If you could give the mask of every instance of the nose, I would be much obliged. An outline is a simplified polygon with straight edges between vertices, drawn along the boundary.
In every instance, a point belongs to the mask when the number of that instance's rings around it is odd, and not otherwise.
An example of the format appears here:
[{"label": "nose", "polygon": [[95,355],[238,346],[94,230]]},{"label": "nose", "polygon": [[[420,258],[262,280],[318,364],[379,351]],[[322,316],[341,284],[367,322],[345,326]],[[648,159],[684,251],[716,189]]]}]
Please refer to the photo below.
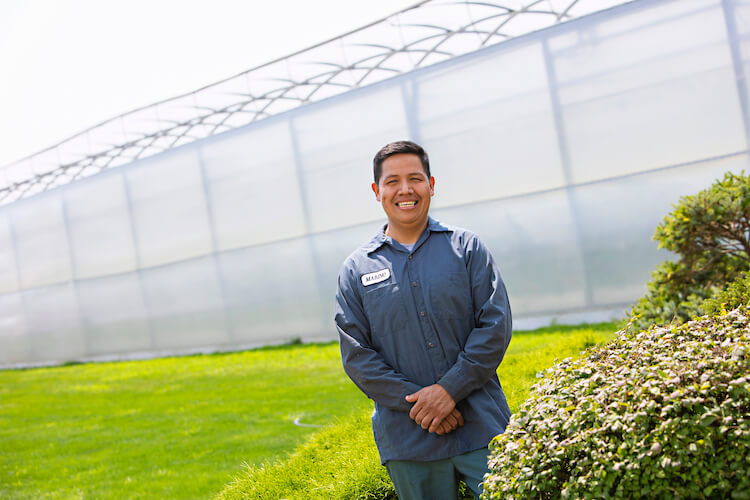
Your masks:
[{"label": "nose", "polygon": [[399,185],[399,194],[405,193],[409,193],[412,191],[412,187],[408,181],[407,180],[403,180]]}]

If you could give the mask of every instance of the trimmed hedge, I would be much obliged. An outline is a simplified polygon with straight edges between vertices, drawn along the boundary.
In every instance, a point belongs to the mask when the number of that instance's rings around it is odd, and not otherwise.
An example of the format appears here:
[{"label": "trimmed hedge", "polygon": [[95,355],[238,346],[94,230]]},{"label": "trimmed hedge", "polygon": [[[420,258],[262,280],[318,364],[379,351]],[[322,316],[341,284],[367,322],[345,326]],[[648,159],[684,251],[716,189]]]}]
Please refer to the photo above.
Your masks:
[{"label": "trimmed hedge", "polygon": [[705,317],[685,324],[642,331],[622,330],[613,342],[591,350],[577,361],[566,359],[546,371],[505,432],[491,442],[491,474],[486,478],[483,499],[532,498],[750,498],[750,358],[750,306],[714,317]]}]

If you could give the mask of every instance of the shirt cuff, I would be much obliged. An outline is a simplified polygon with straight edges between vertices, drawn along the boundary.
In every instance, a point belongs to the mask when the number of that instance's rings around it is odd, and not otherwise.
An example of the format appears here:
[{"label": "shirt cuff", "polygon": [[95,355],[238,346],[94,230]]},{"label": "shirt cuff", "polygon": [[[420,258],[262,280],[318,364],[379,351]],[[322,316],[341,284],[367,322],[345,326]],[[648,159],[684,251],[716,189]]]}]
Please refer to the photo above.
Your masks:
[{"label": "shirt cuff", "polygon": [[451,368],[437,383],[440,385],[449,393],[456,403],[464,399],[470,391],[467,392],[466,382],[465,377],[458,368]]},{"label": "shirt cuff", "polygon": [[423,388],[415,384],[414,383],[414,387],[403,392],[401,395],[398,409],[406,412],[410,412],[412,407],[414,403],[409,402],[405,399],[407,395],[416,393]]}]

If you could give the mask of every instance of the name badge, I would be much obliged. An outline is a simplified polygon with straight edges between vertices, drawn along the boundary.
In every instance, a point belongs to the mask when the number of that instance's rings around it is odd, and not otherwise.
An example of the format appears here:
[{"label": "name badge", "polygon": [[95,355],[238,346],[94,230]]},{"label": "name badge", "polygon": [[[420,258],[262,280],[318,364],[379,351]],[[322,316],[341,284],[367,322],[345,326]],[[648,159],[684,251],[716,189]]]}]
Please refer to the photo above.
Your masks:
[{"label": "name badge", "polygon": [[367,286],[372,285],[387,280],[391,275],[390,270],[386,268],[382,270],[371,273],[365,274],[361,276],[362,285]]}]

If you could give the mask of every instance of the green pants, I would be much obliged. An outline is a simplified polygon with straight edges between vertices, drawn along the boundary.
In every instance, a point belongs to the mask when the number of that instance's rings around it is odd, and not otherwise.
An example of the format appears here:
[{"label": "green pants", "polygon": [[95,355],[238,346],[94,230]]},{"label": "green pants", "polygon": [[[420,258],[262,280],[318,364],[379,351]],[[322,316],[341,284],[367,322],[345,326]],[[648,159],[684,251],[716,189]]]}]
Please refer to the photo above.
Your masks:
[{"label": "green pants", "polygon": [[478,500],[480,493],[480,485],[483,481],[484,474],[489,472],[487,463],[489,452],[487,448],[483,448],[447,459],[426,462],[404,461],[390,461],[385,464],[389,475],[394,484],[399,500],[456,500],[458,496],[458,480],[463,480]]}]

